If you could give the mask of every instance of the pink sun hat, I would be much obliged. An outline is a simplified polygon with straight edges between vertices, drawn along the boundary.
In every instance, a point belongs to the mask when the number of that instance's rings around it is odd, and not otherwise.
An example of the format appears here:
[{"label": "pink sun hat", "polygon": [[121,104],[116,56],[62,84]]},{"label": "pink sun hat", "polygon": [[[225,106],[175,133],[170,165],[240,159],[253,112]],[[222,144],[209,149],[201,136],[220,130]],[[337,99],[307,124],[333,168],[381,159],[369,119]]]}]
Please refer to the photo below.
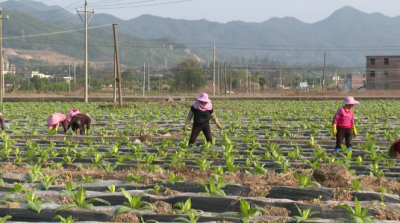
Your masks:
[{"label": "pink sun hat", "polygon": [[73,116],[74,116],[81,113],[80,111],[76,109],[74,109],[70,110],[67,114],[67,117],[66,118],[68,123],[70,123],[71,120]]},{"label": "pink sun hat", "polygon": [[48,123],[49,127],[54,125],[58,125],[56,124],[60,123],[61,118],[59,114],[57,113],[55,113],[51,115],[47,118],[47,125]]},{"label": "pink sun hat", "polygon": [[209,98],[207,93],[201,93],[201,94],[197,99],[198,101],[207,102],[211,102],[211,100]]},{"label": "pink sun hat", "polygon": [[355,97],[350,96],[348,97],[346,97],[344,103],[345,105],[349,105],[354,104],[352,105],[356,104],[360,104],[361,103],[357,101],[353,98]]}]

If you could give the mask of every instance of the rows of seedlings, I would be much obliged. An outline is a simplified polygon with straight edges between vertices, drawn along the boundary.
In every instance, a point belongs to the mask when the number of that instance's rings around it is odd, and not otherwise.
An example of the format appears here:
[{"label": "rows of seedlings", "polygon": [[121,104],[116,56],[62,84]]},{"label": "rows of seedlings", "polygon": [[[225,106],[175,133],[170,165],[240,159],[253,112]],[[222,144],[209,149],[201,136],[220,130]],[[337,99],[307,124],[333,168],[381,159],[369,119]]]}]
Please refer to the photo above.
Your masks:
[{"label": "rows of seedlings", "polygon": [[[356,142],[351,152],[344,147],[341,153],[333,153],[333,145],[318,143],[318,140],[333,139],[330,131],[331,119],[340,104],[336,102],[285,102],[219,101],[214,104],[214,109],[225,130],[213,132],[214,140],[210,143],[199,137],[196,146],[188,149],[188,132],[181,132],[190,103],[171,104],[139,103],[131,104],[131,108],[118,109],[95,103],[86,104],[74,103],[43,103],[1,104],[8,128],[2,133],[0,155],[0,211],[1,221],[33,222],[63,222],[84,221],[113,222],[182,221],[191,222],[300,222],[317,218],[321,222],[334,221],[341,218],[349,221],[368,222],[372,219],[389,220],[400,220],[400,186],[397,180],[400,173],[395,160],[387,158],[387,148],[379,140],[391,140],[397,137],[399,125],[396,108],[398,102],[391,101],[371,102],[364,102],[356,108],[356,124],[360,133],[356,139],[369,140],[363,143]],[[61,141],[47,140],[48,134],[65,134],[61,131],[48,133],[45,121],[47,116],[54,112],[65,112],[72,108],[77,108],[92,117],[92,126],[87,136],[103,136],[102,140],[84,139],[80,136],[66,137]],[[259,142],[264,139],[283,139],[285,143]],[[27,140],[24,135],[37,135],[37,140]],[[162,141],[152,140],[152,136],[164,136]],[[119,136],[118,140],[108,140],[108,136]],[[12,139],[14,135],[23,135],[19,139]],[[303,143],[292,142],[303,138]],[[180,140],[172,140],[169,136],[174,136]],[[74,135],[71,130],[65,135]]]}]

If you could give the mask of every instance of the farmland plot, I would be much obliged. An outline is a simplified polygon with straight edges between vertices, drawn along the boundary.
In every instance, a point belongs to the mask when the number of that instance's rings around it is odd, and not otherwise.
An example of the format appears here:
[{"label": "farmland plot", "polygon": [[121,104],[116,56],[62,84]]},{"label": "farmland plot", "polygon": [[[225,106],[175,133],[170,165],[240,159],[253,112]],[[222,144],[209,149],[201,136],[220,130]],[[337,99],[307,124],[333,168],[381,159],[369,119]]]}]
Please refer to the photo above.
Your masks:
[{"label": "farmland plot", "polygon": [[[6,119],[7,129],[2,135],[1,145],[0,216],[4,220],[30,222],[72,221],[125,222],[155,221],[164,222],[178,221],[199,222],[217,221],[238,222],[297,222],[319,217],[321,222],[341,218],[352,220],[363,219],[365,223],[372,217],[383,220],[400,220],[400,186],[397,180],[400,173],[396,160],[387,158],[387,145],[399,136],[399,101],[367,101],[355,107],[356,124],[359,134],[354,140],[353,150],[349,153],[345,147],[341,153],[333,154],[331,122],[340,102],[294,101],[216,101],[213,108],[225,130],[220,131],[213,127],[214,142],[206,144],[200,136],[194,148],[188,149],[188,132],[181,132],[190,104],[185,102],[174,104],[140,103],[132,104],[132,108],[120,109],[102,107],[97,103],[27,103],[3,104],[2,111]],[[92,117],[92,124],[87,136],[76,136],[71,130],[64,134],[62,127],[56,132],[47,133],[46,119],[52,112],[66,112],[72,108],[76,108]],[[157,137],[147,141],[138,139],[140,133]],[[47,140],[56,134],[58,140]]]}]

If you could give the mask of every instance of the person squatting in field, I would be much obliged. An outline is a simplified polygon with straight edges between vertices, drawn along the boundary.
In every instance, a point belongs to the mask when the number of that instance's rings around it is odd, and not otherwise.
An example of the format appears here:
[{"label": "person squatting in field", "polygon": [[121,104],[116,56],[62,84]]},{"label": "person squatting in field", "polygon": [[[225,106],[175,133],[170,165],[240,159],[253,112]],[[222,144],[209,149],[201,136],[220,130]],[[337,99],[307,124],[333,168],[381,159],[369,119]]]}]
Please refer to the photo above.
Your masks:
[{"label": "person squatting in field", "polygon": [[218,121],[217,117],[213,111],[213,107],[210,99],[209,98],[207,93],[201,93],[196,102],[192,105],[187,117],[184,128],[184,131],[188,130],[188,126],[193,116],[194,116],[193,126],[192,128],[191,135],[189,141],[189,148],[191,148],[195,142],[196,139],[201,130],[206,138],[207,142],[212,142],[212,137],[209,122],[210,118],[215,122],[219,129],[223,130],[223,128]]},{"label": "person squatting in field", "polygon": [[337,112],[333,118],[332,124],[333,134],[336,135],[336,143],[334,151],[339,153],[341,150],[341,145],[344,139],[349,152],[353,149],[351,148],[352,144],[352,137],[358,135],[354,122],[354,112],[352,108],[356,104],[360,104],[360,102],[356,101],[353,97],[349,96],[350,97],[346,97],[344,103],[345,105],[339,108]]},{"label": "person squatting in field", "polygon": [[50,115],[47,120],[48,127],[48,131],[50,131],[52,127],[53,127],[57,132],[60,124],[61,123],[62,123],[64,130],[65,134],[67,132],[68,128],[68,124],[67,119],[65,115],[61,113],[55,113],[51,115]]},{"label": "person squatting in field", "polygon": [[71,120],[75,115],[80,114],[82,113],[79,110],[75,109],[70,109],[72,110],[68,111],[66,118],[68,127],[67,129],[69,129],[70,128]]},{"label": "person squatting in field", "polygon": [[400,158],[400,138],[396,140],[395,141],[391,146],[389,149],[389,156],[392,158]]},{"label": "person squatting in field", "polygon": [[6,126],[5,125],[5,120],[2,114],[3,113],[0,113],[0,117],[1,129],[4,130],[5,130]]},{"label": "person squatting in field", "polygon": [[85,124],[88,132],[90,130],[91,118],[89,115],[85,114],[76,114],[78,115],[74,115],[71,120],[71,128],[77,135],[82,134],[80,135],[85,135]]}]

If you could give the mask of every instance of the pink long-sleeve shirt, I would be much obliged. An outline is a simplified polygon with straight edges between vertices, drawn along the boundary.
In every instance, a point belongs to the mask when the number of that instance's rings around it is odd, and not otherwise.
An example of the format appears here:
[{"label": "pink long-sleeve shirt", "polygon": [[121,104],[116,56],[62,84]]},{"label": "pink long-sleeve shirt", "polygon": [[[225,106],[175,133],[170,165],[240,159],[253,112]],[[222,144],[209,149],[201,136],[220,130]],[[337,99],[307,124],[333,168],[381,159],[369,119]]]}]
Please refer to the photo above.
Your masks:
[{"label": "pink long-sleeve shirt", "polygon": [[351,128],[354,123],[354,112],[351,108],[347,111],[344,107],[340,107],[337,112],[333,118],[332,124],[336,124],[338,128]]}]

